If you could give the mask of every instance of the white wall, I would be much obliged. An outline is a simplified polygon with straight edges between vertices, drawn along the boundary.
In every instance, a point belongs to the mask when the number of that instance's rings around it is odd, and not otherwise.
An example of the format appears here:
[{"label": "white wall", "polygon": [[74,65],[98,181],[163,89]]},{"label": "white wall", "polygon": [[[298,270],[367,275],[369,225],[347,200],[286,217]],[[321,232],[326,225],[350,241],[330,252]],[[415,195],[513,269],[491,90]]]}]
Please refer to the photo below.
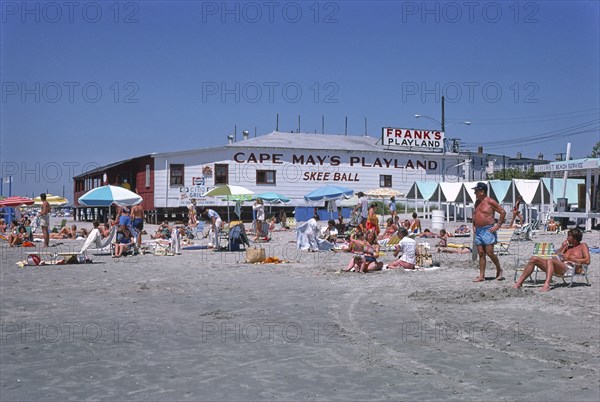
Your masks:
[{"label": "white wall", "polygon": [[[380,175],[392,175],[392,188],[407,193],[414,181],[441,181],[442,171],[442,154],[399,153],[395,152],[317,151],[282,149],[263,149],[235,147],[222,147],[155,156],[155,206],[162,209],[168,196],[168,208],[186,205],[190,202],[181,195],[192,190],[192,196],[198,200],[198,205],[225,205],[226,203],[212,198],[202,199],[198,193],[214,188],[214,175],[205,177],[205,187],[192,187],[192,177],[202,177],[202,167],[208,165],[214,169],[214,163],[225,163],[229,165],[229,184],[243,186],[257,193],[275,191],[292,199],[292,206],[307,205],[303,198],[305,194],[327,183],[364,191],[380,187]],[[185,186],[167,186],[168,178],[165,164],[184,164]],[[256,185],[256,169],[276,171],[276,185]],[[456,178],[447,171],[446,180]],[[436,169],[422,169],[422,164]],[[383,166],[372,166],[378,162]]]}]

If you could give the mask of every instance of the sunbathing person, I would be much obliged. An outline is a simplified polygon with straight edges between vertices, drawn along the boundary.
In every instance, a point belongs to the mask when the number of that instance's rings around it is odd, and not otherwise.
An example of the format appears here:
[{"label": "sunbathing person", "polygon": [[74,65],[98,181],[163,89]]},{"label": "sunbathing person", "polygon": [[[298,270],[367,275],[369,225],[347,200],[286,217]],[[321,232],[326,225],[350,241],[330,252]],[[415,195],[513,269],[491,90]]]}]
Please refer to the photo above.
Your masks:
[{"label": "sunbathing person", "polygon": [[6,233],[7,226],[6,222],[4,218],[0,218],[0,234],[2,234]]},{"label": "sunbathing person", "polygon": [[132,235],[129,228],[124,225],[121,225],[117,234],[117,243],[115,246],[115,253],[112,258],[118,258],[128,251],[132,244],[133,238],[132,240]]},{"label": "sunbathing person", "polygon": [[536,266],[546,273],[546,279],[544,284],[540,291],[549,291],[552,277],[555,274],[562,276],[566,274],[571,275],[574,273],[580,273],[582,269],[582,265],[586,265],[590,263],[590,255],[588,245],[581,242],[583,235],[580,229],[572,229],[568,231],[567,238],[562,244],[555,257],[546,259],[532,255],[524,269],[522,274],[515,284],[513,288],[520,288],[525,280],[533,273]]},{"label": "sunbathing person", "polygon": [[433,232],[431,232],[427,227],[422,233],[418,235],[418,237],[423,238],[432,238],[439,237]]},{"label": "sunbathing person", "polygon": [[550,221],[548,222],[546,230],[549,232],[556,232],[558,228],[557,224],[556,223],[553,218],[550,218]]},{"label": "sunbathing person", "polygon": [[154,239],[169,239],[171,236],[171,229],[167,221],[163,221],[156,231],[154,235],[151,237]]},{"label": "sunbathing person", "polygon": [[455,229],[455,235],[470,235],[470,230],[468,226],[464,224],[461,224],[460,226]]},{"label": "sunbathing person", "polygon": [[388,218],[386,222],[386,224],[385,231],[380,234],[377,239],[380,240],[392,237],[397,231],[398,229],[397,225],[394,223],[394,219],[392,218]]},{"label": "sunbathing person", "polygon": [[68,226],[63,227],[58,233],[51,233],[50,235],[50,239],[75,239],[77,235],[77,229],[76,225],[72,225],[71,227],[66,227]]}]

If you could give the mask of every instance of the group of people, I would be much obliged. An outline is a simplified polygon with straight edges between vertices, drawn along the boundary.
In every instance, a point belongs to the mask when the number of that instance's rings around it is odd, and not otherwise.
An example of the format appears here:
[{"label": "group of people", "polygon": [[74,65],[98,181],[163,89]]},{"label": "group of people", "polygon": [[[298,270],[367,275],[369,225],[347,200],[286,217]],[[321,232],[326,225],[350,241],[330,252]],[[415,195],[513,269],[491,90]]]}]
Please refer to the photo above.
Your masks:
[{"label": "group of people", "polygon": [[[475,204],[473,219],[473,224],[475,228],[475,239],[478,250],[480,272],[478,277],[473,280],[477,282],[485,282],[486,256],[490,258],[496,268],[496,280],[504,280],[503,273],[498,257],[494,252],[494,245],[497,241],[497,231],[504,223],[506,212],[495,200],[487,196],[487,184],[480,182],[474,188],[477,200]],[[546,279],[541,291],[549,291],[553,274],[568,275],[581,270],[582,266],[590,263],[590,254],[588,244],[582,243],[583,233],[577,228],[568,231],[567,238],[562,244],[556,256],[551,258],[531,257],[524,269],[523,273],[514,285],[515,288],[520,288],[525,280],[531,275],[536,267],[540,269],[546,273]],[[496,213],[500,214],[498,220],[494,219]]]}]

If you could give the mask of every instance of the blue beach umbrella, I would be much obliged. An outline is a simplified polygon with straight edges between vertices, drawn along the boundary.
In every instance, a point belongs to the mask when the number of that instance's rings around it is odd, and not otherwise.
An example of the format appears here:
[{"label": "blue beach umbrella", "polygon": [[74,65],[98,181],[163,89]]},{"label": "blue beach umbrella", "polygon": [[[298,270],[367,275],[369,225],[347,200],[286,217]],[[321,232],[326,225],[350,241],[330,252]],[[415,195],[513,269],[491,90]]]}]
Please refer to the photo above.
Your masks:
[{"label": "blue beach umbrella", "polygon": [[347,188],[339,186],[331,185],[326,185],[304,195],[305,200],[310,202],[327,201],[342,199],[347,199],[351,198],[354,194],[354,190]]},{"label": "blue beach umbrella", "polygon": [[278,193],[274,192],[267,192],[256,195],[251,199],[255,199],[259,198],[266,202],[270,204],[286,204],[292,201],[287,197]]}]

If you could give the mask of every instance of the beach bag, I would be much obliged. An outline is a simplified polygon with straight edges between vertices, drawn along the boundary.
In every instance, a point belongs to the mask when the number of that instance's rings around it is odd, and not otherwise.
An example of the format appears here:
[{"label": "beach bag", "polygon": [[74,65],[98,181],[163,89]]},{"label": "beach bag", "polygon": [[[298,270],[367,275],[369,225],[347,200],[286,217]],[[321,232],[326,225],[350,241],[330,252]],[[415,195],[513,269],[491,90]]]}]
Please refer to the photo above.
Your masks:
[{"label": "beach bag", "polygon": [[261,248],[253,247],[251,248],[247,248],[246,251],[246,262],[248,263],[252,263],[263,262],[266,258],[266,253],[264,248]]}]

